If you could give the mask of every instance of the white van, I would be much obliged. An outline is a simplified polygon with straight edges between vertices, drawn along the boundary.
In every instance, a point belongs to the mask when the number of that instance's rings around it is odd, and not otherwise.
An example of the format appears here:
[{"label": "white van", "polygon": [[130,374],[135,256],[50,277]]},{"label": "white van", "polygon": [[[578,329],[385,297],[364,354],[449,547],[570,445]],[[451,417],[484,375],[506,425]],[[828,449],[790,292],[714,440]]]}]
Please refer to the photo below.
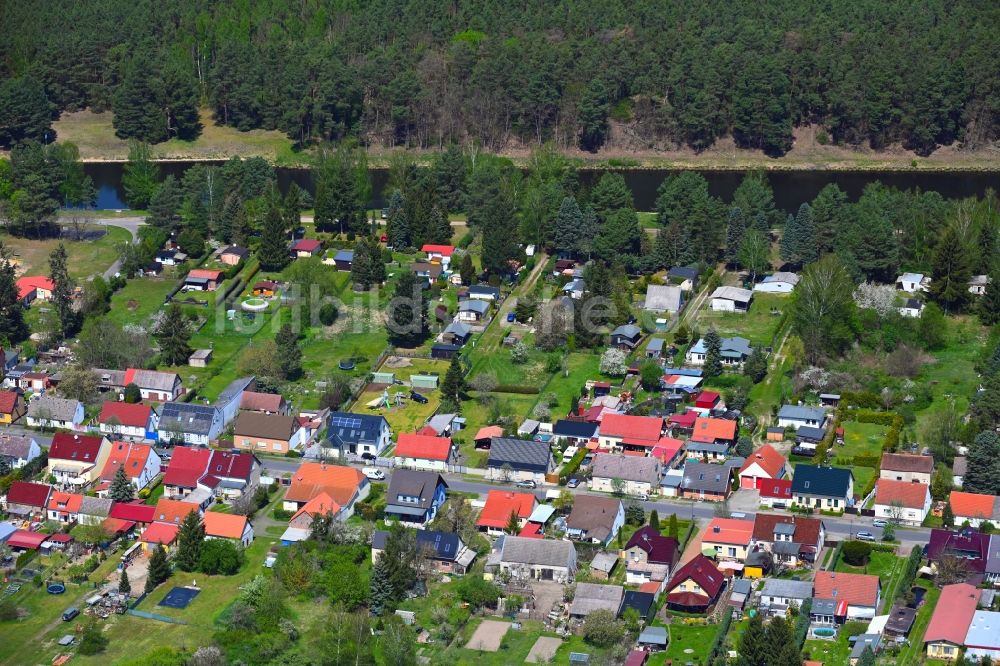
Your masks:
[{"label": "white van", "polygon": [[384,480],[386,477],[385,473],[380,469],[373,467],[365,467],[362,471],[367,478],[371,480]]},{"label": "white van", "polygon": [[562,459],[562,464],[567,464],[572,461],[573,457],[576,455],[580,448],[576,446],[570,446],[564,451]]}]

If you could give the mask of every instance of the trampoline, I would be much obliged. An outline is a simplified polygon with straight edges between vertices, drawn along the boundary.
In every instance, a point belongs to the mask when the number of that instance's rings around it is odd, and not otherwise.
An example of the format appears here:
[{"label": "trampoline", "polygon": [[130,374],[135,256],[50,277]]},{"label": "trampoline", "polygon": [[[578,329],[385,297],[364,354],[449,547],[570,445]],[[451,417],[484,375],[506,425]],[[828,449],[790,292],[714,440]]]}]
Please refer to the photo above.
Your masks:
[{"label": "trampoline", "polygon": [[178,609],[186,608],[189,604],[200,592],[200,590],[186,587],[174,587],[157,605]]}]

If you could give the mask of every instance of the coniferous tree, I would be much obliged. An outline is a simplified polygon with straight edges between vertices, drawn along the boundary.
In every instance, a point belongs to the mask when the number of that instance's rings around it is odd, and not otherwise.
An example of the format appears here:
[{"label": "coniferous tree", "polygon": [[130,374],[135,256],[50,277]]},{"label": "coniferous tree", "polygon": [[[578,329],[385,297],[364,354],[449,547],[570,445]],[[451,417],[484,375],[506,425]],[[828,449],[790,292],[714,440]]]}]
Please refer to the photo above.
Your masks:
[{"label": "coniferous tree", "polygon": [[562,252],[573,252],[578,249],[580,237],[580,231],[583,224],[583,214],[575,198],[567,195],[562,201],[554,223],[553,232],[553,244],[556,250]]},{"label": "coniferous tree", "polygon": [[959,237],[954,225],[949,225],[939,238],[935,251],[932,268],[932,281],[929,288],[930,294],[946,311],[956,310],[962,307],[969,297],[968,284],[971,277],[971,268],[967,248]]},{"label": "coniferous tree", "polygon": [[289,262],[289,253],[284,220],[276,203],[271,202],[268,206],[261,235],[261,244],[257,254],[263,270],[272,271],[279,271]]},{"label": "coniferous tree", "polygon": [[737,666],[764,666],[770,651],[761,614],[756,612],[751,618],[740,639],[737,662]]},{"label": "coniferous tree", "polygon": [[420,287],[417,283],[416,275],[409,271],[404,271],[401,275],[396,284],[393,298],[390,302],[388,315],[386,322],[389,340],[393,345],[410,348],[418,346],[426,337],[428,330],[426,310]]},{"label": "coniferous tree", "polygon": [[638,254],[642,233],[636,213],[628,208],[621,208],[607,214],[606,219],[593,245],[594,254],[610,263],[631,256]]},{"label": "coniferous tree", "polygon": [[679,539],[679,529],[678,520],[676,514],[672,513],[668,521],[668,525],[667,536],[671,537],[675,539]]},{"label": "coniferous tree", "polygon": [[302,376],[302,353],[298,345],[298,337],[289,323],[284,323],[275,336],[277,365],[280,369],[283,378],[292,382]]},{"label": "coniferous tree", "polygon": [[520,530],[520,521],[516,510],[512,510],[509,516],[505,530],[510,535],[517,535]]},{"label": "coniferous tree", "polygon": [[163,113],[158,101],[158,93],[154,88],[158,83],[154,66],[150,59],[144,55],[138,55],[125,65],[122,81],[113,97],[113,122],[116,136],[123,139],[134,139],[153,144],[166,140],[169,136],[167,121],[167,114]]},{"label": "coniferous tree", "polygon": [[124,465],[119,465],[112,480],[109,490],[109,497],[116,502],[130,502],[135,498],[134,486],[127,477],[124,469]]},{"label": "coniferous tree", "polygon": [[293,231],[297,229],[301,224],[302,196],[302,190],[297,183],[292,182],[290,185],[283,201],[282,212],[285,222],[286,230]]},{"label": "coniferous tree", "polygon": [[177,535],[178,548],[174,561],[176,565],[180,570],[189,572],[197,570],[202,546],[205,536],[205,530],[198,511],[191,511],[181,523]]},{"label": "coniferous tree", "polygon": [[752,220],[752,227],[765,234],[770,228],[779,225],[783,218],[783,214],[776,207],[774,200],[773,191],[763,171],[748,171],[734,193],[734,205],[741,210],[747,220]]},{"label": "coniferous tree", "polygon": [[857,662],[857,666],[875,666],[876,662],[875,654],[870,646],[866,646],[863,650]]},{"label": "coniferous tree", "polygon": [[118,588],[118,593],[125,595],[130,595],[131,591],[131,586],[127,572],[127,569],[123,569],[121,573]]},{"label": "coniferous tree", "polygon": [[817,254],[821,255],[833,251],[839,237],[848,230],[849,206],[846,194],[835,183],[830,183],[823,188],[813,201],[811,205]]},{"label": "coniferous tree", "polygon": [[367,291],[372,285],[372,267],[373,257],[372,257],[365,239],[361,239],[355,247],[351,265],[351,280],[356,287]]},{"label": "coniferous tree", "polygon": [[578,116],[580,125],[579,142],[582,149],[594,152],[603,144],[606,139],[608,131],[608,117],[609,107],[607,95],[604,85],[599,79],[593,78],[580,99]]},{"label": "coniferous tree", "polygon": [[767,371],[767,359],[762,348],[758,346],[754,346],[750,355],[744,363],[743,372],[744,375],[750,377],[754,384],[761,382],[766,377]]},{"label": "coniferous tree", "polygon": [[451,400],[457,404],[460,400],[462,395],[465,391],[465,381],[464,372],[458,356],[456,354],[452,359],[441,386],[441,393],[443,398]]},{"label": "coniferous tree", "polygon": [[402,250],[412,245],[412,235],[409,223],[408,212],[403,195],[399,190],[394,190],[388,202],[387,229],[388,244],[395,249]]},{"label": "coniferous tree", "polygon": [[428,228],[425,236],[425,240],[430,243],[437,244],[450,244],[452,239],[453,233],[450,221],[446,211],[436,206],[434,206],[431,210],[428,222]]},{"label": "coniferous tree", "polygon": [[173,175],[168,175],[156,190],[149,201],[149,214],[147,218],[147,223],[161,228],[169,232],[175,229],[180,221],[180,209],[183,203],[183,194]]},{"label": "coniferous tree", "polygon": [[660,529],[658,514],[657,510],[653,509],[650,513],[648,522],[650,527],[658,533]]},{"label": "coniferous tree", "polygon": [[66,248],[61,242],[56,249],[51,252],[49,259],[49,276],[54,286],[51,298],[59,322],[61,337],[68,337],[73,335],[77,332],[79,321],[79,316],[73,305],[73,291],[75,287],[75,282],[70,276],[68,270]]},{"label": "coniferous tree", "polygon": [[789,215],[780,243],[780,255],[782,260],[796,265],[802,265],[810,263],[816,259],[816,246],[811,207],[806,203],[802,203],[796,216]]},{"label": "coniferous tree", "polygon": [[714,377],[718,376],[722,373],[721,350],[721,338],[714,326],[709,328],[704,337],[704,341],[706,350],[705,360],[703,368],[706,377]]},{"label": "coniferous tree", "polygon": [[161,358],[163,363],[171,366],[184,364],[190,356],[191,350],[189,343],[191,332],[188,322],[178,303],[171,303],[161,317],[153,333],[159,345]]},{"label": "coniferous tree", "polygon": [[390,607],[394,600],[394,591],[390,575],[390,565],[384,552],[379,554],[373,567],[370,580],[370,611],[377,616],[381,615]]},{"label": "coniferous tree", "polygon": [[465,182],[467,171],[465,160],[460,147],[452,142],[444,152],[438,154],[434,167],[437,197],[447,212],[455,212],[464,210]]},{"label": "coniferous tree", "polygon": [[588,258],[591,258],[594,252],[594,242],[600,230],[600,224],[594,211],[589,206],[584,208],[582,218],[577,247],[577,251]]},{"label": "coniferous tree", "polygon": [[16,284],[16,272],[11,260],[11,251],[0,242],[0,338],[5,339],[11,343],[18,342],[26,338],[29,332],[24,319],[24,308],[18,297],[18,290]]},{"label": "coniferous tree", "polygon": [[746,222],[742,211],[739,207],[735,206],[730,209],[727,227],[725,257],[727,265],[735,265],[737,264],[743,238],[746,231]]},{"label": "coniferous tree", "polygon": [[459,267],[459,272],[463,285],[471,285],[475,280],[476,275],[471,253],[467,252],[462,257]]},{"label": "coniferous tree", "polygon": [[379,241],[373,236],[369,236],[361,241],[367,244],[369,257],[370,257],[369,276],[371,284],[376,285],[380,285],[385,282],[387,275],[385,262],[383,258],[382,248]]},{"label": "coniferous tree", "polygon": [[52,138],[54,134],[51,129],[53,109],[41,81],[30,75],[25,75],[17,78],[8,78],[0,83],[0,146],[9,148],[25,140],[45,141]]},{"label": "coniferous tree", "polygon": [[942,528],[951,529],[954,525],[954,520],[955,516],[951,507],[950,501],[946,501],[942,513]]},{"label": "coniferous tree", "polygon": [[977,310],[980,321],[985,325],[991,326],[1000,321],[1000,269],[994,269],[989,275],[989,280],[984,293],[977,304]]},{"label": "coniferous tree", "polygon": [[967,471],[963,479],[962,490],[967,492],[990,495],[1000,494],[1000,435],[992,431],[985,431],[976,436],[969,448],[967,456]]},{"label": "coniferous tree", "polygon": [[172,567],[165,551],[161,545],[156,545],[150,555],[147,575],[147,580],[145,586],[145,592],[151,592],[155,587],[169,579],[172,574]]}]

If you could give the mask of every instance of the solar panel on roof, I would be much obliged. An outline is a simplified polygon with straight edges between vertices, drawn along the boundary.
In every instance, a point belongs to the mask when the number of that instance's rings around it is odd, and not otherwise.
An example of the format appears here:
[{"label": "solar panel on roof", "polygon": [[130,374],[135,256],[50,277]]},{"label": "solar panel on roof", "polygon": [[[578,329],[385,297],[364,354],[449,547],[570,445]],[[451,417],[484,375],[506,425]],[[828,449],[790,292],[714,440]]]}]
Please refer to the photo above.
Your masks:
[{"label": "solar panel on roof", "polygon": [[361,426],[361,419],[346,417],[331,417],[331,424],[337,426],[348,428],[357,428]]}]

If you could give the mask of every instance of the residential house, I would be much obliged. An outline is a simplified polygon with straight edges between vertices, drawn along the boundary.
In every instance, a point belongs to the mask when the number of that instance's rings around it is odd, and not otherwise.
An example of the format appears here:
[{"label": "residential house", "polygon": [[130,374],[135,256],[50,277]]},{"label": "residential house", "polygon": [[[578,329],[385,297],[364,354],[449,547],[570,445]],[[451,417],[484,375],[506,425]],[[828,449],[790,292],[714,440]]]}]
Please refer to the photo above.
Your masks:
[{"label": "residential house", "polygon": [[785,294],[791,293],[800,280],[800,276],[791,272],[775,272],[774,274],[767,276],[760,282],[754,285],[753,291],[762,293]]},{"label": "residential house", "polygon": [[203,524],[206,539],[224,539],[240,544],[244,547],[248,547],[254,538],[254,529],[247,516],[228,513],[210,511],[203,514]]},{"label": "residential house", "polygon": [[461,350],[461,346],[456,344],[442,343],[434,343],[431,348],[431,358],[439,360],[449,360],[458,355]]},{"label": "residential house", "polygon": [[142,399],[157,402],[164,402],[178,399],[184,392],[180,376],[176,373],[142,369],[130,368],[125,371],[123,387],[134,383],[139,389]]},{"label": "residential house", "polygon": [[672,314],[676,314],[680,311],[683,305],[683,291],[681,287],[674,285],[657,285],[651,284],[647,288],[643,309],[650,312],[659,313],[667,312]]},{"label": "residential house", "polygon": [[455,247],[450,245],[436,244],[424,244],[420,250],[426,254],[429,261],[441,264],[447,269],[451,261],[452,256],[455,251]]},{"label": "residential house", "polygon": [[732,468],[715,464],[689,460],[684,464],[682,481],[679,488],[680,496],[685,498],[712,501],[722,501],[728,498],[731,491],[731,484]]},{"label": "residential house", "polygon": [[1000,619],[1000,612],[984,610],[976,610],[965,637],[965,657],[974,662],[978,660],[985,664],[987,660],[991,661],[1000,659]]},{"label": "residential house", "polygon": [[968,633],[978,606],[982,591],[967,583],[958,583],[954,585],[946,585],[941,588],[941,594],[931,616],[931,620],[924,632],[924,647],[929,659],[955,660],[965,646],[965,638]]},{"label": "residential house", "polygon": [[492,480],[500,479],[516,481],[532,481],[542,484],[546,475],[555,471],[555,463],[548,443],[501,437],[491,438],[490,451],[487,463],[488,477]]},{"label": "residential house", "polygon": [[936,568],[937,563],[944,557],[955,557],[962,561],[969,582],[977,582],[985,578],[989,561],[993,554],[991,550],[991,536],[981,533],[970,528],[965,528],[954,531],[940,528],[932,528],[926,548],[926,556],[932,567]]},{"label": "residential house", "polygon": [[251,391],[244,391],[240,399],[239,408],[242,411],[255,412],[266,414],[272,414],[289,415],[291,412],[290,404],[284,399],[282,395],[273,393],[263,393]]},{"label": "residential house", "polygon": [[722,462],[727,459],[730,447],[725,443],[704,443],[689,441],[685,449],[687,458],[693,460],[699,460],[716,463]]},{"label": "residential house", "polygon": [[157,252],[154,259],[154,263],[160,264],[162,266],[175,266],[184,263],[188,258],[186,254],[175,249],[171,248],[166,248]]},{"label": "residential house", "polygon": [[222,417],[223,427],[225,427],[235,419],[240,410],[244,393],[251,390],[256,387],[256,377],[252,376],[245,376],[231,381],[222,391],[216,400],[213,404],[219,411]]},{"label": "residential house", "polygon": [[[465,575],[476,558],[476,552],[466,546],[459,536],[454,533],[426,530],[419,530],[415,536],[417,549],[434,570],[443,574]],[[390,533],[385,531],[375,531],[372,537],[372,563],[376,562],[379,555],[383,552]]]},{"label": "residential house", "polygon": [[848,662],[848,666],[856,666],[866,650],[870,650],[874,655],[878,655],[882,649],[882,634],[863,633],[854,637],[854,641],[851,647]]},{"label": "residential house", "polygon": [[41,455],[41,448],[36,440],[32,436],[11,434],[6,432],[0,432],[0,470],[12,470],[22,468],[30,462]]},{"label": "residential house", "polygon": [[514,581],[540,580],[566,584],[572,581],[577,569],[577,559],[575,546],[569,541],[530,538],[506,535],[498,538],[487,561],[487,572],[499,571],[508,572]]},{"label": "residential house", "polygon": [[792,481],[792,491],[794,503],[800,506],[823,510],[842,511],[853,503],[853,475],[849,469],[837,468],[807,464],[798,464],[795,468]]},{"label": "residential house", "polygon": [[926,292],[929,286],[931,280],[920,273],[905,273],[896,278],[896,288],[901,291],[914,294],[918,292]]},{"label": "residential house", "polygon": [[758,489],[758,482],[762,480],[777,480],[784,479],[787,473],[787,459],[769,444],[765,444],[749,455],[739,471],[740,489]]},{"label": "residential house", "polygon": [[261,463],[252,453],[217,450],[213,450],[204,476],[198,480],[198,487],[208,489],[213,497],[234,500],[246,494],[253,494],[258,486],[261,472]]},{"label": "residential house", "polygon": [[110,446],[110,452],[98,479],[98,483],[95,489],[99,495],[106,495],[119,468],[123,468],[126,477],[138,491],[147,487],[161,473],[162,461],[152,446],[136,443],[120,441],[115,441]]},{"label": "residential house", "polygon": [[[741,366],[753,352],[750,340],[737,336],[736,337],[721,338],[720,351],[720,361],[724,367],[735,368]],[[706,360],[708,350],[704,338],[700,338],[688,351],[685,356],[685,360],[689,365],[702,366]]]},{"label": "residential house", "polygon": [[757,480],[755,488],[758,491],[761,504],[770,508],[786,508],[792,504],[792,496],[791,492],[792,482],[789,478],[774,480],[761,478]]},{"label": "residential house", "polygon": [[612,332],[610,338],[610,346],[629,351],[635,350],[642,336],[642,330],[637,326],[633,324],[626,324],[617,327]]},{"label": "residential house", "polygon": [[645,352],[647,358],[653,359],[655,360],[663,357],[665,339],[661,338],[651,338],[647,344]]},{"label": "residential house", "polygon": [[648,451],[655,447],[659,442],[662,436],[664,424],[662,417],[646,416],[639,416],[611,413],[606,413],[599,424],[598,441],[602,448],[620,448],[626,450]]},{"label": "residential house", "polygon": [[617,613],[617,618],[623,618],[627,609],[634,609],[643,622],[652,622],[657,609],[656,596],[653,592],[646,592],[629,590],[624,593],[621,605]]},{"label": "residential house", "polygon": [[710,297],[711,299],[711,309],[714,311],[744,313],[748,311],[752,302],[753,294],[750,290],[731,286],[720,286],[714,290]]},{"label": "residential house", "polygon": [[421,529],[433,520],[446,498],[447,484],[439,473],[432,472],[400,469],[393,472],[386,494],[387,505],[384,511],[386,518],[395,518],[405,525]]},{"label": "residential house", "polygon": [[586,282],[581,278],[576,278],[563,285],[562,292],[564,295],[576,300],[582,299],[586,291]]},{"label": "residential house", "polygon": [[955,519],[955,524],[960,525],[967,521],[974,528],[978,528],[982,522],[988,521],[995,525],[1000,521],[1000,497],[959,491],[952,491],[949,496],[949,500]]},{"label": "residential house", "polygon": [[12,390],[10,391],[0,391],[0,425],[10,425],[22,418],[27,412],[27,406],[24,398],[21,392]]},{"label": "residential house", "polygon": [[171,458],[167,467],[162,481],[164,488],[163,497],[170,499],[183,499],[197,489],[199,481],[206,475],[212,455],[211,449],[179,446],[173,449]]},{"label": "residential house", "polygon": [[207,446],[219,437],[222,432],[224,425],[222,412],[216,406],[177,402],[168,402],[163,405],[158,426],[158,439],[164,443],[185,444]]},{"label": "residential house", "polygon": [[29,305],[35,300],[48,301],[52,299],[52,295],[55,288],[53,281],[49,277],[43,276],[24,276],[16,280],[16,286],[18,293],[18,300],[25,305]]},{"label": "residential house", "polygon": [[13,481],[7,492],[5,500],[5,510],[13,516],[27,520],[44,520],[48,504],[49,496],[53,489],[48,484],[35,483],[23,481]]},{"label": "residential house", "polygon": [[764,579],[764,585],[760,592],[760,606],[761,612],[774,616],[786,617],[789,608],[801,608],[803,604],[813,596],[813,585],[811,581],[790,580],[773,578]]},{"label": "residential house", "polygon": [[626,544],[622,552],[626,568],[626,583],[639,585],[653,581],[663,582],[669,578],[680,557],[680,545],[676,538],[664,536],[650,526],[644,526],[635,532]]},{"label": "residential house", "polygon": [[570,619],[581,620],[585,618],[591,613],[598,610],[607,610],[615,616],[621,605],[625,589],[621,586],[579,582],[576,587],[573,599],[570,605],[569,613]]},{"label": "residential house", "polygon": [[242,261],[247,260],[250,256],[250,250],[236,245],[232,245],[221,250],[218,256],[220,262],[231,267],[237,265]]},{"label": "residential house", "polygon": [[154,410],[148,405],[140,403],[136,404],[131,404],[123,402],[105,401],[97,420],[100,431],[103,435],[117,439],[123,439],[136,441],[148,439],[155,434],[158,423],[158,418]]},{"label": "residential house", "polygon": [[389,423],[383,416],[343,412],[331,412],[327,418],[327,434],[326,445],[338,456],[357,455],[370,459],[380,456],[391,443],[392,433]]},{"label": "residential house", "polygon": [[706,527],[702,534],[702,552],[707,554],[714,550],[716,562],[731,561],[741,562],[745,560],[748,554],[754,527],[753,520],[727,518],[721,518],[715,517]]},{"label": "residential house", "polygon": [[659,492],[662,463],[658,459],[651,457],[628,456],[617,454],[599,454],[595,456],[592,466],[592,478],[590,484],[592,490],[604,492],[617,492],[632,496],[642,496],[651,497]]},{"label": "residential house", "polygon": [[995,587],[1000,585],[1000,535],[990,535],[989,550],[984,572],[986,581]]},{"label": "residential house", "polygon": [[684,441],[670,437],[662,437],[655,447],[650,452],[649,456],[655,458],[661,462],[663,471],[667,471],[679,464],[684,456],[685,446]]},{"label": "residential house", "polygon": [[395,465],[399,467],[437,471],[443,472],[448,470],[453,461],[454,451],[450,437],[439,437],[409,433],[400,433],[394,453]]},{"label": "residential house", "polygon": [[77,493],[69,493],[56,490],[52,492],[49,498],[47,510],[47,519],[64,525],[78,522],[79,513],[80,507],[85,496]]},{"label": "residential house", "polygon": [[914,298],[908,298],[904,300],[903,305],[899,307],[899,311],[902,316],[912,318],[918,318],[921,316],[924,305],[922,301]]},{"label": "residential house", "polygon": [[468,288],[466,293],[469,299],[483,300],[493,302],[500,300],[501,293],[499,288],[486,285],[473,285]]},{"label": "residential house", "polygon": [[782,515],[762,513],[758,512],[755,516],[751,547],[754,551],[770,552],[774,560],[789,567],[795,568],[813,563],[825,544],[825,528],[821,519],[794,515]]},{"label": "residential house", "polygon": [[460,347],[467,343],[473,332],[470,326],[462,322],[451,322],[445,329],[442,334],[442,340],[447,343]]},{"label": "residential house", "polygon": [[553,440],[560,442],[566,441],[570,446],[585,444],[598,436],[599,424],[585,421],[566,419],[560,419],[553,425],[552,434]]},{"label": "residential house", "polygon": [[491,536],[497,536],[507,533],[510,525],[512,515],[517,517],[518,531],[526,525],[528,519],[539,505],[536,497],[531,493],[523,493],[500,490],[490,490],[483,508],[477,521],[477,527]]},{"label": "residential house", "polygon": [[289,521],[289,529],[302,530],[308,533],[315,518],[329,515],[339,520],[342,507],[325,492],[320,492],[301,507],[292,517]]},{"label": "residential house", "polygon": [[196,268],[189,271],[184,280],[183,289],[187,291],[216,291],[225,278],[225,274],[220,270]]},{"label": "residential house", "polygon": [[[175,544],[180,527],[176,524],[155,521],[142,531],[139,538],[139,543],[144,554],[149,557],[156,548],[161,548],[169,553]],[[153,507],[154,513],[157,507]]]},{"label": "residential house", "polygon": [[28,403],[27,414],[27,424],[32,427],[74,430],[80,429],[85,417],[83,404],[79,400],[66,399],[45,395],[33,399]]},{"label": "residential house", "polygon": [[670,580],[667,586],[667,607],[673,610],[694,613],[702,613],[715,603],[725,584],[724,576],[712,560],[702,554],[698,554],[678,569]]},{"label": "residential house", "polygon": [[297,511],[312,499],[324,492],[343,508],[343,519],[349,518],[353,513],[353,508],[355,503],[366,498],[370,491],[370,483],[360,470],[356,468],[319,463],[306,462],[301,464],[293,474],[290,485],[283,500],[283,508],[287,511]]},{"label": "residential house", "polygon": [[577,495],[570,513],[566,520],[566,532],[568,538],[608,545],[624,524],[624,507],[620,499],[588,495]]},{"label": "residential house", "polygon": [[980,275],[975,275],[971,277],[968,283],[968,291],[974,295],[980,296],[984,294],[989,283],[990,279],[988,275],[982,274]]},{"label": "residential house", "polygon": [[692,292],[698,283],[698,269],[693,265],[688,267],[673,267],[669,269],[667,277],[674,283],[680,287],[682,291]]},{"label": "residential house", "polygon": [[332,262],[338,271],[350,272],[353,266],[354,250],[341,249],[334,254]]},{"label": "residential house", "polygon": [[483,320],[489,312],[490,306],[488,301],[468,299],[459,303],[458,308],[457,317],[458,321],[467,322],[479,322]]},{"label": "residential house", "polygon": [[418,277],[423,278],[428,283],[436,281],[441,275],[443,271],[442,265],[438,263],[424,262],[415,262],[410,265],[410,270]]},{"label": "residential house", "polygon": [[108,519],[112,508],[114,504],[113,500],[109,498],[84,495],[79,508],[77,516],[77,523],[85,525],[91,525],[104,524]]},{"label": "residential house", "polygon": [[880,604],[881,590],[879,577],[875,575],[859,574],[821,570],[816,573],[814,583],[814,598],[821,600],[831,600],[835,602],[835,621],[869,620],[873,618]]},{"label": "residential house", "polygon": [[882,456],[880,467],[880,479],[919,483],[929,485],[934,471],[934,461],[931,456],[885,452]]},{"label": "residential house", "polygon": [[46,371],[37,372],[35,371],[29,371],[23,373],[18,379],[17,384],[17,388],[35,394],[41,394],[48,390],[53,384],[53,377]]},{"label": "residential house", "polygon": [[738,425],[735,420],[718,418],[704,417],[698,416],[695,421],[691,435],[691,441],[698,443],[718,443],[730,446],[735,444],[738,432]]},{"label": "residential house", "polygon": [[876,493],[874,507],[876,517],[901,522],[902,524],[919,527],[927,517],[931,507],[931,497],[928,484],[880,478],[876,483]]},{"label": "residential house", "polygon": [[296,241],[291,247],[291,255],[296,258],[307,258],[317,256],[320,252],[322,248],[322,241],[315,239],[307,239],[303,238]]},{"label": "residential house", "polygon": [[813,407],[785,404],[780,409],[777,416],[777,423],[779,427],[798,429],[803,426],[816,427],[823,427],[826,420],[826,410],[819,407]]},{"label": "residential house", "polygon": [[302,443],[302,431],[296,418],[290,415],[268,414],[258,412],[244,411],[235,418],[233,429],[233,444],[236,449],[282,455],[299,448]]},{"label": "residential house", "polygon": [[110,442],[102,437],[63,433],[59,432],[54,435],[49,448],[47,474],[55,477],[56,483],[81,488],[95,481],[103,469],[112,448]]}]

